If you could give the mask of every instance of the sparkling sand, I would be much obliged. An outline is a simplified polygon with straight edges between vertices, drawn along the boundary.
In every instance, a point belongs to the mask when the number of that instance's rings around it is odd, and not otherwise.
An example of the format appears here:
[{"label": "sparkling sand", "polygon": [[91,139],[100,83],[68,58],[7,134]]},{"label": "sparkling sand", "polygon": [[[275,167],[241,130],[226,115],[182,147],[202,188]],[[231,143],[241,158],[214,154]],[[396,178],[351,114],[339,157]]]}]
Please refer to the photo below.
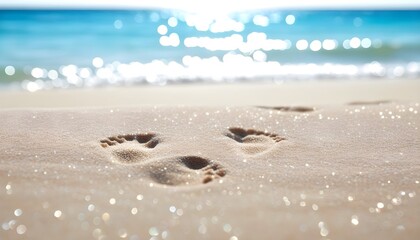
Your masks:
[{"label": "sparkling sand", "polygon": [[[239,94],[231,89],[229,98],[225,96],[229,88],[209,87],[192,93],[182,86],[180,90],[138,89],[90,90],[90,104],[82,107],[74,96],[89,99],[83,92],[69,91],[60,96],[57,92],[21,93],[1,93],[2,105],[8,107],[0,110],[2,144],[0,150],[0,239],[275,239],[418,239],[420,218],[420,151],[418,82],[411,88],[404,88],[403,84],[362,87],[363,83],[345,83],[339,85],[320,83],[313,88],[303,85],[270,86],[256,87],[251,90],[238,86]],[[147,105],[137,99],[155,99],[174,99],[171,105]],[[173,106],[183,100],[193,101],[189,106]],[[232,99],[224,105],[212,106],[221,99]],[[206,100],[208,105],[192,106]],[[236,104],[241,98],[245,104]],[[38,108],[53,105],[56,108]],[[110,103],[100,101],[107,98]],[[248,98],[242,97],[248,91]]]}]

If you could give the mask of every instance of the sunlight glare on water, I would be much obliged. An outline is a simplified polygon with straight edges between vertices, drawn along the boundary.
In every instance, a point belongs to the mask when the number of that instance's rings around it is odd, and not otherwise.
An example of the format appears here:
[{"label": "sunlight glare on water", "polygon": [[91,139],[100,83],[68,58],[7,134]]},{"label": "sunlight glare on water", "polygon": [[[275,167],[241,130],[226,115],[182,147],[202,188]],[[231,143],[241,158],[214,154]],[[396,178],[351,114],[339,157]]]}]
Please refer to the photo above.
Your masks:
[{"label": "sunlight glare on water", "polygon": [[[44,89],[142,84],[164,85],[177,83],[243,81],[279,81],[296,79],[373,77],[378,78],[414,78],[420,75],[420,57],[419,33],[409,30],[419,28],[418,11],[297,11],[275,10],[234,11],[230,9],[212,9],[212,4],[205,7],[197,5],[196,11],[162,10],[112,11],[3,11],[1,20],[7,20],[12,29],[19,29],[20,34],[0,24],[0,50],[3,56],[0,60],[0,80],[33,92]],[[55,25],[45,20],[52,15],[57,17]],[[26,20],[16,21],[23,13]],[[72,37],[72,44],[63,40]],[[49,36],[41,45],[39,40]],[[29,37],[34,41],[22,41]],[[93,17],[97,21],[89,21]]]}]

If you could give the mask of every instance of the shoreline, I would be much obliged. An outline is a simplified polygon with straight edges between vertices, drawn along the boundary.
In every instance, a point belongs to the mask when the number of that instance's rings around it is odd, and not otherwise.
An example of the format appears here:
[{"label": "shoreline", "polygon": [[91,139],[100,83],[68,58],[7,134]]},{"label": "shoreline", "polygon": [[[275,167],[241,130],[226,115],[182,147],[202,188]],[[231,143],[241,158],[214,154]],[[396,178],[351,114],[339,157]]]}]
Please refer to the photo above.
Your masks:
[{"label": "shoreline", "polygon": [[248,105],[257,106],[294,105],[325,105],[344,104],[356,101],[420,101],[420,83],[419,79],[411,80],[370,80],[345,80],[340,82],[336,80],[287,82],[278,84],[252,84],[248,83],[230,84],[202,84],[158,86],[109,87],[90,89],[62,89],[35,92],[15,91],[0,91],[0,109],[15,108],[64,108],[87,107],[108,107],[131,106],[164,105],[209,106],[244,106]]}]

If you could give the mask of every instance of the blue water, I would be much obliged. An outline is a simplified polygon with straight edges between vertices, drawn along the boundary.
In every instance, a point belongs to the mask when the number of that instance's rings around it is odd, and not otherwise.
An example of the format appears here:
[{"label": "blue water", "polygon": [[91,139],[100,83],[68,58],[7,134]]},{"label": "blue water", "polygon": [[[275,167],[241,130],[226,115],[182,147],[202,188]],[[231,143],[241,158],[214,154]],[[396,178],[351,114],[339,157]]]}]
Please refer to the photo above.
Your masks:
[{"label": "blue water", "polygon": [[[258,80],[267,78],[275,80],[347,77],[351,78],[360,77],[397,78],[418,77],[420,70],[420,11],[299,11],[273,10],[233,13],[228,16],[206,16],[177,11],[159,10],[115,11],[89,10],[0,10],[0,83],[16,83],[25,81],[24,85],[37,80],[38,89],[54,87],[80,87],[110,84],[153,83],[163,84],[184,81],[234,81],[240,79]],[[223,28],[215,31],[217,24]]]}]

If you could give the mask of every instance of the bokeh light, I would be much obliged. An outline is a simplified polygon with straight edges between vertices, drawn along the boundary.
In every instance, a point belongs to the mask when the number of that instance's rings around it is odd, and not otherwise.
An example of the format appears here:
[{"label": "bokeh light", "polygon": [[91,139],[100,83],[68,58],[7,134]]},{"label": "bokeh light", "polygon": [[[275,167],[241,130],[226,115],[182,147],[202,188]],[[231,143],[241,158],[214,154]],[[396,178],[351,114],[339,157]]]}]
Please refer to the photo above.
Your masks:
[{"label": "bokeh light", "polygon": [[[201,11],[155,10],[121,12],[117,15],[100,15],[106,20],[95,22],[81,21],[85,13],[67,13],[69,18],[73,17],[76,25],[80,21],[79,31],[94,27],[98,30],[79,35],[72,26],[67,28],[66,22],[57,23],[60,29],[64,29],[75,36],[72,41],[80,41],[73,44],[61,37],[56,39],[51,35],[52,41],[44,46],[25,46],[25,42],[18,47],[10,46],[14,51],[2,48],[8,59],[21,59],[17,61],[4,61],[2,66],[4,78],[22,81],[21,87],[30,91],[53,88],[84,87],[131,84],[151,84],[162,85],[176,83],[183,81],[196,82],[221,82],[268,78],[272,80],[347,77],[414,78],[419,76],[420,44],[414,39],[420,39],[420,34],[412,31],[404,34],[412,38],[401,38],[396,34],[390,35],[390,25],[381,22],[389,18],[378,20],[381,16],[372,17],[376,12],[353,11],[343,15],[341,11],[333,12],[271,10],[237,11],[222,11],[212,14]],[[40,53],[49,54],[40,56],[38,60],[25,63],[25,59],[13,54],[20,53],[18,49],[24,49],[33,57]],[[405,12],[404,24],[417,24],[416,18],[411,12]],[[38,25],[43,32],[49,23],[35,22],[33,28]],[[12,32],[2,31],[7,35],[14,36]]]}]

